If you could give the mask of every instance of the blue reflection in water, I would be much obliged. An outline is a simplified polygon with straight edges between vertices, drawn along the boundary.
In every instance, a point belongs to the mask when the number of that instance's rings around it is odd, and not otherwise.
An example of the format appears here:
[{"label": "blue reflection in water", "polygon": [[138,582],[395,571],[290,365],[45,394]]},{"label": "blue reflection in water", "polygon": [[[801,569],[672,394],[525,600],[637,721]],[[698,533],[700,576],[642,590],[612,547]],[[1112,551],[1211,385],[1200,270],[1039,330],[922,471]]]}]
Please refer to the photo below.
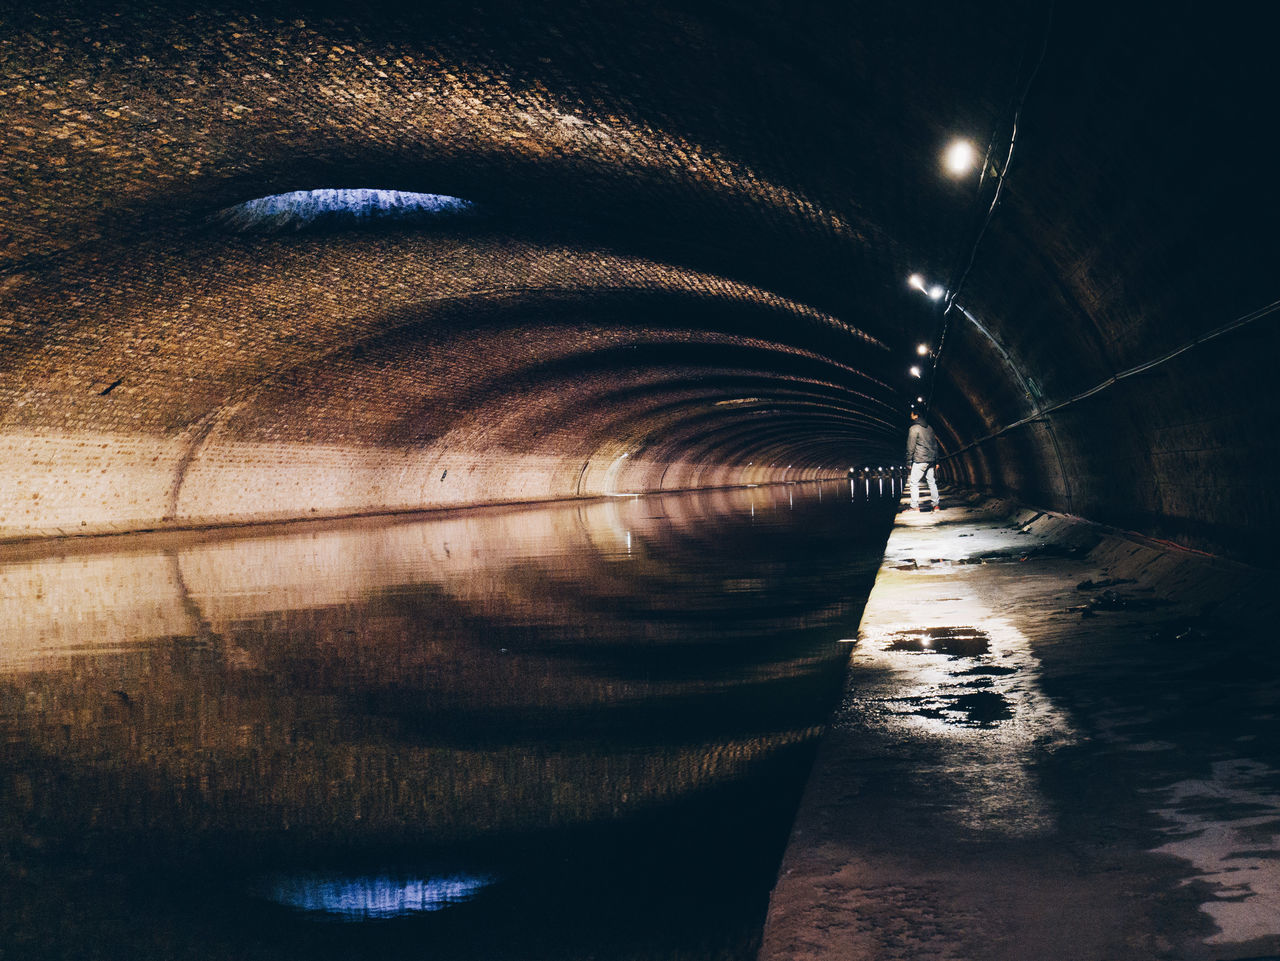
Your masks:
[{"label": "blue reflection in water", "polygon": [[437,911],[469,900],[495,880],[491,876],[459,874],[423,879],[409,879],[386,876],[354,877],[301,874],[266,878],[253,892],[276,904],[347,921],[394,918],[416,913]]}]

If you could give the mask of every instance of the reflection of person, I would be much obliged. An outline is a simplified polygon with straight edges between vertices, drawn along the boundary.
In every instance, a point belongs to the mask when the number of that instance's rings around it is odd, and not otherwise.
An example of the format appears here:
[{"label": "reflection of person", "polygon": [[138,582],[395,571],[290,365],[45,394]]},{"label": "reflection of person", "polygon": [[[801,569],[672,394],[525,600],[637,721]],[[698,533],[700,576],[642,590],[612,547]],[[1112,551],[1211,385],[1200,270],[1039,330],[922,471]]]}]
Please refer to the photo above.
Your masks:
[{"label": "reflection of person", "polygon": [[936,435],[919,411],[913,410],[911,414],[912,425],[908,431],[906,462],[911,466],[908,482],[911,510],[919,510],[919,484],[922,476],[926,479],[930,493],[932,509],[941,510],[940,500],[935,475],[935,468],[940,456],[940,448]]}]

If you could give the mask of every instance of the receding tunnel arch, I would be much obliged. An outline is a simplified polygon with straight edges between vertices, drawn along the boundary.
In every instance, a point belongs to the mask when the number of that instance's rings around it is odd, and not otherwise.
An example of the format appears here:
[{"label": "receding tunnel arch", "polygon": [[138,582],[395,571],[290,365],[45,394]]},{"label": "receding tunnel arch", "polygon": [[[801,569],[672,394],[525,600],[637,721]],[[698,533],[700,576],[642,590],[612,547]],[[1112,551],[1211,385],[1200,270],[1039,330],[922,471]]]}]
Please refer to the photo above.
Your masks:
[{"label": "receding tunnel arch", "polygon": [[[832,375],[872,388],[880,397],[852,388],[834,392],[840,403],[889,409],[887,386],[860,369],[795,344],[742,335],[754,329],[778,333],[776,300],[761,308],[748,301],[747,311],[765,311],[751,323],[742,323],[742,305],[722,309],[697,290],[683,311],[703,317],[701,333],[686,321],[643,326],[618,319],[624,304],[614,293],[605,298],[608,323],[582,316],[583,295],[573,298],[574,311],[556,294],[549,303],[527,289],[436,301],[431,320],[411,319],[385,324],[377,336],[262,376],[189,430],[162,521],[199,520],[229,489],[219,490],[210,467],[230,465],[229,482],[239,487],[251,463],[277,472],[300,454],[299,444],[328,449],[330,456],[339,456],[333,444],[415,449],[389,479],[381,468],[367,471],[363,489],[347,461],[337,470],[341,480],[316,462],[294,463],[287,469],[310,478],[306,487],[280,479],[272,486],[312,502],[307,513],[326,514],[470,503],[472,481],[486,450],[513,451],[527,437],[539,437],[550,423],[560,425],[558,449],[566,452],[564,422],[580,411],[607,411],[593,382],[608,386],[621,374],[639,385],[651,373],[659,396],[663,379],[675,375],[693,383],[735,368],[753,378],[752,391],[797,379],[834,384]],[[589,462],[617,444],[605,441],[625,418],[607,419],[603,428],[596,412],[594,431],[579,430],[575,444]],[[669,312],[676,301],[648,302],[625,301],[628,314],[643,317],[657,307]],[[531,342],[526,317],[532,311],[563,311],[567,316],[549,316]],[[261,516],[287,516],[288,500],[271,498]],[[489,371],[466,360],[485,355],[502,357],[503,363]],[[516,498],[555,496],[553,487],[530,490],[524,485]],[[448,463],[455,464],[452,483],[427,484],[420,479],[449,473]],[[853,340],[855,352],[882,350],[875,342],[861,336]],[[501,500],[507,492],[489,478],[486,499]],[[545,400],[539,420],[530,420],[533,393]],[[787,327],[804,344],[812,324]],[[654,434],[653,424],[634,428],[642,437]],[[425,408],[412,397],[424,391],[431,399]],[[439,321],[465,311],[465,321]],[[423,449],[433,438],[439,442],[434,453]],[[581,475],[574,491],[585,492]]]},{"label": "receding tunnel arch", "polygon": [[[317,285],[320,326],[305,320],[297,333],[283,337],[273,329],[312,310],[307,301],[272,305],[234,355],[212,353],[200,368],[151,362],[146,369],[108,369],[121,398],[148,392],[175,376],[196,387],[170,397],[170,412],[149,411],[169,435],[149,459],[154,465],[172,460],[168,484],[157,474],[137,525],[207,523],[217,517],[218,492],[242,489],[259,466],[270,478],[265,502],[229,519],[242,520],[289,516],[292,497],[305,501],[304,516],[471,502],[473,491],[464,486],[486,458],[473,450],[466,470],[444,487],[415,484],[412,477],[440,474],[430,457],[417,468],[424,433],[446,431],[449,420],[424,415],[410,400],[423,390],[460,415],[501,400],[528,380],[558,376],[566,384],[626,368],[633,352],[664,341],[693,364],[693,378],[733,363],[733,350],[755,351],[750,370],[767,381],[793,362],[860,384],[885,407],[893,391],[884,380],[884,344],[840,320],[764,290],[668,265],[568,247],[548,250],[519,244],[483,286],[470,280],[442,291],[427,285],[387,285],[386,264],[419,258],[424,244],[418,236],[376,233],[381,271],[365,281],[373,292],[394,289],[399,306],[382,296],[350,303],[334,301]],[[209,261],[208,277],[219,276],[206,300],[249,297],[273,272],[318,274],[334,242],[345,252],[364,254],[365,245],[327,237],[322,245],[256,241],[250,250],[281,254],[298,264],[300,251],[315,250],[325,258],[296,272],[278,260],[259,259],[245,270],[221,271],[230,258],[246,263],[235,250],[217,251]],[[410,443],[394,472],[353,470],[349,461],[327,472],[308,460],[294,461],[299,444],[312,445],[321,460],[344,457],[333,444],[365,443],[380,432],[386,445]],[[513,467],[492,472],[477,497],[486,500],[541,498],[563,493],[548,461],[531,473],[542,479],[511,492],[494,484],[495,475],[531,476]],[[136,309],[138,286],[125,280],[113,312],[143,338],[151,311]],[[231,333],[217,314],[206,314],[205,328],[187,329],[173,347],[193,346]],[[135,456],[127,437],[68,437],[70,445],[95,444],[109,460]],[[450,450],[503,443],[492,426],[474,418],[473,444],[450,444]],[[422,425],[416,430],[393,426],[381,410],[361,420],[370,400],[402,410],[400,421]],[[572,288],[546,268],[567,261],[582,276]],[[646,354],[648,365],[663,369],[670,357]],[[135,496],[110,487],[102,492],[110,501]],[[225,487],[213,481],[215,468],[225,468]],[[126,345],[130,335],[117,328],[111,336]],[[529,284],[543,270],[550,282]],[[493,282],[518,275],[521,284]],[[339,416],[317,416],[326,405]],[[27,438],[28,447],[39,447],[42,438]],[[249,445],[226,445],[234,435]],[[476,365],[485,356],[502,362]],[[381,349],[383,370],[374,370]]]},{"label": "receding tunnel arch", "polygon": [[[1204,336],[1273,302],[1277,239],[1258,214],[1277,205],[1254,118],[1265,111],[1265,53],[1246,38],[1103,5],[1056,10],[1046,35],[1044,11],[1010,3],[975,16],[960,8],[754,7],[729,21],[677,2],[622,15],[626,28],[605,34],[544,5],[486,4],[415,11],[389,4],[348,11],[304,3],[287,19],[255,8],[59,3],[6,20],[0,273],[0,536],[13,537],[427,505],[422,452],[430,425],[413,433],[356,397],[374,395],[409,421],[430,408],[467,407],[467,373],[517,392],[524,372],[617,365],[614,379],[639,386],[718,376],[716,363],[654,356],[656,378],[587,333],[630,327],[732,353],[735,338],[773,344],[752,360],[754,386],[725,393],[773,400],[797,378],[796,351],[825,359],[803,376],[837,385],[832,421],[767,404],[752,419],[790,424],[811,451],[851,449],[837,460],[895,461],[915,385],[905,372],[938,318],[905,281],[914,272],[953,288],[984,331],[953,323],[930,397],[957,479],[1239,557],[1257,554],[1250,531],[1275,524],[1274,509],[1250,491],[1250,410],[1272,410],[1267,369],[1278,334],[1267,318],[1208,341]],[[523,437],[517,465],[497,430],[472,422],[475,486],[461,501],[574,495],[581,443],[565,433]],[[993,212],[987,187],[941,174],[939,155],[951,131],[1006,151],[1011,103],[1019,104],[1018,149]],[[429,366],[431,321],[459,330],[479,324],[501,303],[510,333],[473,337],[447,368]],[[1230,183],[1162,145],[1179,133],[1236,145]],[[665,459],[692,456],[699,436],[678,406],[662,414]],[[402,339],[413,377],[354,355],[419,324],[424,336]],[[1168,355],[1168,363],[1064,408],[1107,378]],[[373,435],[389,450],[383,465],[350,461]],[[217,502],[214,489],[258,491],[263,501]],[[506,490],[496,480],[524,469],[538,480]],[[584,350],[559,337],[575,321],[583,331]],[[605,391],[581,391],[583,403],[616,403]],[[1027,416],[1052,409],[1052,433]],[[697,459],[735,456],[708,446]]]},{"label": "receding tunnel arch", "polygon": [[[817,354],[782,344],[713,333],[694,338],[690,330],[648,330],[640,343],[631,327],[585,326],[575,323],[548,326],[524,361],[506,344],[502,365],[491,371],[465,367],[464,358],[492,354],[494,345],[469,327],[461,344],[436,340],[426,349],[413,339],[416,327],[407,327],[379,350],[359,344],[360,363],[350,367],[332,356],[259,386],[252,400],[230,408],[214,448],[234,438],[250,447],[234,459],[256,461],[283,456],[280,440],[294,436],[308,443],[323,441],[327,430],[336,442],[349,443],[354,435],[382,450],[395,450],[409,443],[418,450],[418,467],[401,466],[404,475],[453,477],[449,484],[420,485],[429,505],[454,503],[467,492],[466,484],[488,449],[528,456],[549,439],[568,456],[612,459],[622,437],[654,434],[653,412],[636,412],[669,396],[672,376],[681,384],[703,383],[716,377],[750,378],[749,389],[756,392],[798,382],[829,384],[826,405],[862,406],[877,403],[867,393],[837,387],[828,376],[856,373]],[[379,391],[389,370],[404,380],[391,389],[399,407],[389,412]],[[439,380],[422,373],[442,366],[453,369],[459,383],[439,395]],[[743,410],[710,407],[718,421],[742,419]],[[615,396],[619,377],[632,384],[627,402]],[[481,324],[478,330],[487,335],[512,329],[505,324]],[[678,424],[668,418],[662,432],[679,439]],[[378,420],[341,421],[371,410]],[[435,400],[413,402],[414,392],[426,390]],[[705,396],[696,404],[703,409],[724,393]],[[559,347],[545,340],[545,331],[558,331]],[[211,446],[208,432],[200,444]]]}]

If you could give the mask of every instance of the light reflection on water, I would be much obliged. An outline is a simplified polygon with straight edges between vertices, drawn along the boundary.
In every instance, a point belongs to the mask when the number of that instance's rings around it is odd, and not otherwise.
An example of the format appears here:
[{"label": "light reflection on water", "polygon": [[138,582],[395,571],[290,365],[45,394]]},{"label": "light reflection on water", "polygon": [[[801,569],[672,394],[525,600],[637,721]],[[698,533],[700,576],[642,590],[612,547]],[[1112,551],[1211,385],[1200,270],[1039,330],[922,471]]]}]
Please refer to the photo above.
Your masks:
[{"label": "light reflection on water", "polygon": [[277,904],[307,912],[313,912],[349,921],[395,918],[426,911],[435,911],[471,900],[477,893],[492,883],[492,878],[482,876],[454,875],[422,879],[405,879],[386,876],[358,877],[301,874],[265,878],[254,886],[255,893]]},{"label": "light reflection on water", "polygon": [[[12,561],[0,567],[0,717],[3,832],[11,957],[78,957],[110,918],[110,953],[140,957],[322,957],[392,951],[429,936],[435,957],[748,957],[813,746],[839,690],[851,636],[883,546],[890,514],[849,496],[819,498],[821,487],[800,486],[609,501],[199,539]],[[342,925],[323,937],[271,904],[349,918],[415,916],[427,930]],[[212,929],[222,940],[193,946]]]}]

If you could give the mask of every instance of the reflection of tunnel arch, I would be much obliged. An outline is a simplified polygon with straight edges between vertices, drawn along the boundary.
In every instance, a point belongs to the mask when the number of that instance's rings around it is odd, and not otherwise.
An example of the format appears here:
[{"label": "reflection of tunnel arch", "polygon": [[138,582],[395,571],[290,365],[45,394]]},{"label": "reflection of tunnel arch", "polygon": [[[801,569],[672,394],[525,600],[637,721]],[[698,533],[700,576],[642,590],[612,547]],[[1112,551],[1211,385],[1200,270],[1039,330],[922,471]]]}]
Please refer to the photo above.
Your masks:
[{"label": "reflection of tunnel arch", "polygon": [[[261,866],[264,829],[283,847],[315,857],[316,835],[365,846],[472,838],[534,823],[564,826],[668,804],[673,797],[730,780],[781,747],[815,738],[821,707],[808,697],[780,703],[763,696],[766,684],[817,681],[838,658],[827,635],[848,594],[844,578],[821,578],[821,589],[780,590],[781,606],[707,591],[690,609],[672,603],[667,584],[723,577],[706,566],[709,553],[727,554],[757,576],[803,585],[810,568],[869,571],[860,551],[841,542],[785,568],[760,553],[736,555],[680,515],[698,516],[701,498],[684,497],[670,507],[677,522],[653,517],[655,503],[598,501],[543,511],[463,512],[425,522],[345,526],[162,544],[147,541],[123,553],[42,556],[17,565],[26,581],[49,589],[40,597],[0,596],[0,611],[16,629],[0,653],[6,696],[24,688],[46,692],[27,704],[20,756],[56,758],[59,783],[74,783],[76,796],[101,799],[84,818],[111,817],[116,839],[144,804],[144,834],[160,848],[214,835],[212,860]],[[722,745],[723,712],[702,710],[696,698],[707,681],[750,700],[741,735]],[[619,599],[616,531],[633,529],[644,566],[625,574],[655,588]],[[636,722],[636,709],[655,699],[681,733],[671,750],[656,751],[652,726]],[[549,789],[517,792],[495,807],[490,792],[495,778]],[[96,669],[61,672],[54,666],[71,646]],[[191,777],[216,765],[252,771],[252,777]],[[76,805],[61,804],[67,832],[87,825]],[[610,643],[647,622],[642,648]],[[316,702],[329,708],[304,729],[293,722]],[[687,666],[711,649],[715,666],[693,676]],[[359,635],[351,630],[353,605],[368,609]],[[518,601],[495,610],[495,591]],[[131,712],[148,711],[145,734]],[[300,785],[328,784],[320,797]]]}]

